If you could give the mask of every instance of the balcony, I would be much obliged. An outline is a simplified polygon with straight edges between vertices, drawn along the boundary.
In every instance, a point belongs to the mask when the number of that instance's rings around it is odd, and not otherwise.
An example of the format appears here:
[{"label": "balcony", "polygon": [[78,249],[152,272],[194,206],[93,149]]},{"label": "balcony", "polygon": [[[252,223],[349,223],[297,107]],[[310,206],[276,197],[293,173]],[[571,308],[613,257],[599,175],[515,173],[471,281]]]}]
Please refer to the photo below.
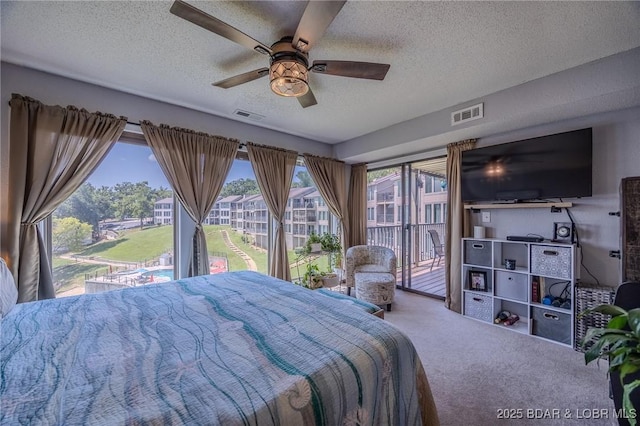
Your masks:
[{"label": "balcony", "polygon": [[[411,254],[412,262],[410,266],[411,280],[405,279],[405,288],[439,297],[444,298],[446,293],[444,271],[445,260],[441,259],[439,266],[431,267],[434,260],[434,254],[433,245],[426,230],[435,229],[443,242],[445,238],[445,223],[438,224],[426,224],[410,225],[408,236],[411,240]],[[396,254],[398,261],[397,284],[402,285],[402,226],[380,226],[367,228],[367,244],[384,246],[392,249]]]},{"label": "balcony", "polygon": [[316,221],[316,215],[314,214],[305,214],[301,215],[295,214],[293,216],[293,222],[306,223],[315,223]]},{"label": "balcony", "polygon": [[376,222],[379,223],[395,223],[395,218],[393,213],[389,213],[391,214],[378,214],[376,217]]},{"label": "balcony", "polygon": [[292,204],[292,208],[295,209],[315,209],[315,203],[311,201],[304,202],[298,201],[294,201]]},{"label": "balcony", "polygon": [[393,202],[395,201],[395,197],[393,192],[389,192],[385,193],[378,193],[376,197],[376,201],[379,203],[384,203]]}]

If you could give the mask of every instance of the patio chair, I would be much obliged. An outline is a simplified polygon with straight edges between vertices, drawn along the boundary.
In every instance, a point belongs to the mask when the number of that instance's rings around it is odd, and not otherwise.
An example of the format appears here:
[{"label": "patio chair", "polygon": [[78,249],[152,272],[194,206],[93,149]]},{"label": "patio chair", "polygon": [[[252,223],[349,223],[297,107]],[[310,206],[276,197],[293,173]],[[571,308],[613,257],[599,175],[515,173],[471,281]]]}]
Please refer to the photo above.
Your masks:
[{"label": "patio chair", "polygon": [[440,241],[439,235],[436,230],[427,230],[428,233],[431,239],[434,249],[434,256],[431,265],[430,272],[433,268],[437,257],[438,263],[438,267],[441,259],[445,256],[444,245]]}]

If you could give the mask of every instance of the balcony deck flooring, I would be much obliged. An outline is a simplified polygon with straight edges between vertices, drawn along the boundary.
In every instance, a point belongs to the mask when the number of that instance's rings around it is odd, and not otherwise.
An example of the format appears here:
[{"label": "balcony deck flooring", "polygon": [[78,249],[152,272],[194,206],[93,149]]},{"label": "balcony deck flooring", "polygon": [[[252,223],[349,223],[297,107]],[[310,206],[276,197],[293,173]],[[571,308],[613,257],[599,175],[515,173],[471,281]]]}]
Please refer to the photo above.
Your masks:
[{"label": "balcony deck flooring", "polygon": [[[445,285],[445,276],[444,259],[442,259],[439,266],[434,265],[433,270],[430,270],[431,261],[429,261],[412,269],[412,277],[410,285],[407,285],[406,288],[413,290],[444,298],[446,294]],[[398,272],[397,279],[400,285],[402,277],[400,272]]]}]

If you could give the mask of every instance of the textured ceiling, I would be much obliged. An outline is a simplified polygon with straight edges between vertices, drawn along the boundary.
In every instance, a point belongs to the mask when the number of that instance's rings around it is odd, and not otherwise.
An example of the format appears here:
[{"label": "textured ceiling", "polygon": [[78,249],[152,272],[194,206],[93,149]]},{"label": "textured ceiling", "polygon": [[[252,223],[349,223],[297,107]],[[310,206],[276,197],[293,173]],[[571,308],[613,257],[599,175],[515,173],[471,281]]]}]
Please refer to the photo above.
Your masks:
[{"label": "textured ceiling", "polygon": [[[276,96],[269,90],[267,77],[228,90],[210,86],[212,82],[268,65],[269,59],[169,13],[171,2],[153,1],[17,2],[1,1],[1,54],[2,60],[305,137],[329,143],[337,143],[553,73],[640,46],[640,2],[388,2],[348,1],[310,54],[310,60],[327,59],[388,63],[392,65],[384,82],[311,74],[311,85],[319,104],[303,110],[296,100]],[[305,2],[208,2],[190,1],[192,5],[224,21],[269,46],[284,35],[292,35],[305,8]],[[261,121],[244,120],[232,114],[237,108],[265,116]]]}]

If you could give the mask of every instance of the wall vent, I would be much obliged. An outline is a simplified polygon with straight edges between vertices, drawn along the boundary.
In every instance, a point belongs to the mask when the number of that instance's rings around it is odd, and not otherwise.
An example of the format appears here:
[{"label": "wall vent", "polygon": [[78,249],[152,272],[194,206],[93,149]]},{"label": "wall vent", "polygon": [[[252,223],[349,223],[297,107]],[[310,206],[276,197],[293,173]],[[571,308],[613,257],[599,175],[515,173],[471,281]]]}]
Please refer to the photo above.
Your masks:
[{"label": "wall vent", "polygon": [[483,118],[483,103],[481,103],[476,105],[465,108],[451,113],[451,124],[452,126],[460,124],[466,122],[478,119]]},{"label": "wall vent", "polygon": [[266,117],[265,116],[247,111],[238,109],[236,109],[233,114],[238,116],[256,121],[259,121]]}]

